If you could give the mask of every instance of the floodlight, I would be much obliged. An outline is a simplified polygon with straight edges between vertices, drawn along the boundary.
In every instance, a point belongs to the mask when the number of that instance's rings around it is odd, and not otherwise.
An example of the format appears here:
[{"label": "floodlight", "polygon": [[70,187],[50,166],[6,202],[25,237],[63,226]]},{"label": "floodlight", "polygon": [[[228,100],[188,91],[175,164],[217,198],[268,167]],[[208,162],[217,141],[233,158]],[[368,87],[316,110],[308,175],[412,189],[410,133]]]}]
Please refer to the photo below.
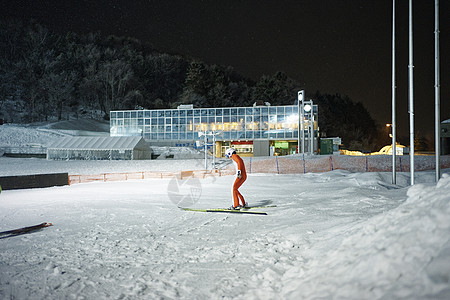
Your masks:
[{"label": "floodlight", "polygon": [[310,107],[312,106],[308,104],[304,106],[304,111],[309,112],[310,112],[312,107]]},{"label": "floodlight", "polygon": [[300,90],[302,91],[298,91],[298,101],[301,102],[303,101],[304,95],[304,90]]}]

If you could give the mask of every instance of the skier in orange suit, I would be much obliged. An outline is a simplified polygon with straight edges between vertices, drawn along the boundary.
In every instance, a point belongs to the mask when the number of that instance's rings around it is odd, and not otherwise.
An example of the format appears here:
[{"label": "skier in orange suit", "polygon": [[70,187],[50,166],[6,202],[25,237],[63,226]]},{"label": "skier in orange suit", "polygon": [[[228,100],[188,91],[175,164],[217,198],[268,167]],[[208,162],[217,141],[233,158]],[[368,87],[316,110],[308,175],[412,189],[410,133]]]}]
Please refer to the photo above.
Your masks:
[{"label": "skier in orange suit", "polygon": [[[240,186],[244,183],[247,178],[245,167],[245,165],[241,157],[237,155],[235,149],[231,148],[226,150],[225,155],[227,158],[232,159],[234,164],[236,168],[236,179],[233,185],[232,190],[233,199],[234,203],[231,209],[239,209],[247,206],[243,196],[238,190]],[[241,200],[242,205],[238,204]]]}]

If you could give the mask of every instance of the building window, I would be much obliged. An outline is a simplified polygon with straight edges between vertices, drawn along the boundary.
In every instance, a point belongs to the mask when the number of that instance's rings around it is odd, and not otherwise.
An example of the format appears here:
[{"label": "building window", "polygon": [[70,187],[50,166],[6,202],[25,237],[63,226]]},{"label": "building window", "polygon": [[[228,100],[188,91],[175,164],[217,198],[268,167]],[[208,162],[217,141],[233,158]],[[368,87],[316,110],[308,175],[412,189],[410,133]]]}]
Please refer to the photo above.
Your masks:
[{"label": "building window", "polygon": [[[111,136],[135,135],[139,134],[150,140],[180,140],[187,139],[192,141],[198,139],[198,131],[223,131],[222,135],[217,137],[218,140],[226,141],[242,139],[259,139],[263,138],[275,140],[292,139],[298,139],[298,105],[285,106],[221,108],[179,109],[122,111],[110,111]],[[305,120],[305,128],[308,124],[310,120]],[[316,105],[313,111],[317,112]]]}]

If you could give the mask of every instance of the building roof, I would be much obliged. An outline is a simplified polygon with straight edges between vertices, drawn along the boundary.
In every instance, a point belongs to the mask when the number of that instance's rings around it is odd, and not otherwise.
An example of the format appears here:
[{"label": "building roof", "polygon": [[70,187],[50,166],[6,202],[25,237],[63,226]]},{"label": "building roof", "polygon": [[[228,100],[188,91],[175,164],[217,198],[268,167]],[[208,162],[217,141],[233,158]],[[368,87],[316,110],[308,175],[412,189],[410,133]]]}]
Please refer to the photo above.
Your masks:
[{"label": "building roof", "polygon": [[56,149],[89,150],[128,150],[135,149],[146,150],[150,150],[149,146],[142,137],[131,136],[131,137],[126,136],[120,137],[78,137],[65,137],[57,140],[52,144],[48,146],[48,149]]}]

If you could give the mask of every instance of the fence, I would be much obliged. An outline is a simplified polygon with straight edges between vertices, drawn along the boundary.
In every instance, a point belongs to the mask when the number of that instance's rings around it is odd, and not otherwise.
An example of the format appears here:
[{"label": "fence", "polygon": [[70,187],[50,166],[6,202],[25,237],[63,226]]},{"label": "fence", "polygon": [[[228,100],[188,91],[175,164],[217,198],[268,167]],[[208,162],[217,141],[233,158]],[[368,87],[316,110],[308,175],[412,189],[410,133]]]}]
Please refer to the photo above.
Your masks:
[{"label": "fence", "polygon": [[[387,155],[365,156],[346,156],[342,155],[320,156],[301,156],[274,157],[269,159],[265,158],[261,158],[251,157],[245,160],[247,173],[266,173],[289,174],[301,174],[315,172],[326,172],[341,169],[356,172],[388,172],[392,171],[392,157]],[[415,158],[415,171],[422,171],[435,169],[435,156],[425,156],[417,155]],[[400,172],[410,172],[410,160],[409,156],[396,156],[396,170]],[[450,168],[450,156],[441,156],[441,168]]]},{"label": "fence", "polygon": [[170,172],[154,172],[150,171],[138,172],[114,173],[106,173],[91,175],[69,175],[69,185],[79,183],[83,183],[99,181],[121,181],[141,179],[148,179],[153,178],[166,179],[175,177],[180,179],[187,178],[204,178],[214,176],[222,176],[231,175],[235,171],[226,169],[227,170],[214,170],[210,171],[200,170],[192,171]]},{"label": "fence", "polygon": [[[392,156],[343,156],[335,155],[333,156],[295,156],[263,158],[256,157],[244,158],[247,173],[303,174],[314,172],[326,172],[341,169],[356,172],[388,172],[392,171]],[[154,172],[150,171],[138,172],[116,173],[105,173],[93,175],[69,175],[69,184],[84,183],[98,181],[119,181],[156,178],[167,179],[175,177],[181,179],[190,177],[199,178],[204,178],[214,176],[225,176],[234,174],[234,167],[231,165],[224,169],[214,170],[203,170],[172,172]],[[415,171],[431,170],[435,168],[435,163],[434,156],[415,156]],[[398,156],[396,165],[399,172],[409,172],[409,156]],[[441,156],[441,168],[450,168],[450,156]]]}]

